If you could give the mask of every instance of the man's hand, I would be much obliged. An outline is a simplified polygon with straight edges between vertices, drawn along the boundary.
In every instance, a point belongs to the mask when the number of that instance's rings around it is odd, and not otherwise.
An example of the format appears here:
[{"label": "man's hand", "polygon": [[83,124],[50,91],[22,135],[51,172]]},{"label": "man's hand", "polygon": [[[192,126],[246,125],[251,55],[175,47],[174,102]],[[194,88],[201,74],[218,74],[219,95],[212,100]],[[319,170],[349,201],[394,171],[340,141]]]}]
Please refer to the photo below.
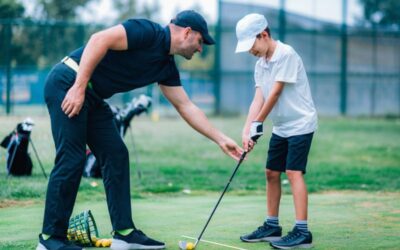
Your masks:
[{"label": "man's hand", "polygon": [[258,138],[262,136],[263,134],[263,123],[258,121],[254,121],[251,123],[250,132],[250,137],[253,142],[257,142]]},{"label": "man's hand", "polygon": [[78,87],[78,86],[74,84],[68,91],[61,105],[61,107],[64,113],[70,118],[71,118],[76,115],[78,115],[83,105],[85,97],[85,88],[81,87]]},{"label": "man's hand", "polygon": [[231,139],[227,137],[223,140],[223,142],[219,144],[220,147],[224,153],[225,153],[237,161],[239,161],[240,158],[243,152],[243,150]]}]

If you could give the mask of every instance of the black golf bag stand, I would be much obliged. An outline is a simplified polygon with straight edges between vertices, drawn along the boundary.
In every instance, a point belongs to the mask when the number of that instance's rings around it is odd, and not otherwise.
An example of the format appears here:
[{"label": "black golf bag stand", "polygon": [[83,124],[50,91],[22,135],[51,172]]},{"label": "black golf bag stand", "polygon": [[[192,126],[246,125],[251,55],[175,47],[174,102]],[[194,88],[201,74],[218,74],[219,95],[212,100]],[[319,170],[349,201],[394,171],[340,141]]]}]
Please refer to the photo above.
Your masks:
[{"label": "black golf bag stand", "polygon": [[31,158],[28,151],[29,143],[31,143],[33,149],[44,176],[47,180],[47,176],[32,140],[30,136],[34,124],[31,118],[27,118],[21,123],[17,124],[16,128],[7,136],[3,140],[0,145],[6,149],[7,149],[7,157],[6,166],[8,175],[21,176],[28,176],[32,175],[32,168],[33,166]]},{"label": "black golf bag stand", "polygon": [[[127,103],[123,109],[114,106],[110,106],[114,115],[114,120],[116,124],[122,138],[126,135],[127,130],[129,129],[134,153],[135,157],[138,178],[141,179],[141,172],[139,166],[139,159],[135,144],[132,130],[130,125],[133,118],[143,113],[148,111],[151,105],[151,97],[142,94],[137,98],[133,98],[131,102]],[[86,154],[87,158],[83,174],[84,177],[101,178],[101,169],[98,163],[95,158],[94,154],[87,148]]]}]

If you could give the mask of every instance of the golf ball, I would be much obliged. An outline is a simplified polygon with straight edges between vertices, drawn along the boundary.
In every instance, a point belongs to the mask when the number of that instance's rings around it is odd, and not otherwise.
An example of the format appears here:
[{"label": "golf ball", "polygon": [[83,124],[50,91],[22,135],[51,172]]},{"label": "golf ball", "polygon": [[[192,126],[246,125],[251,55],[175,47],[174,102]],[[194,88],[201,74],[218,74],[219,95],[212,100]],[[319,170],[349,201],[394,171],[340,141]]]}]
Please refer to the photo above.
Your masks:
[{"label": "golf ball", "polygon": [[194,249],[194,244],[190,242],[188,242],[186,246],[186,250],[190,250]]}]

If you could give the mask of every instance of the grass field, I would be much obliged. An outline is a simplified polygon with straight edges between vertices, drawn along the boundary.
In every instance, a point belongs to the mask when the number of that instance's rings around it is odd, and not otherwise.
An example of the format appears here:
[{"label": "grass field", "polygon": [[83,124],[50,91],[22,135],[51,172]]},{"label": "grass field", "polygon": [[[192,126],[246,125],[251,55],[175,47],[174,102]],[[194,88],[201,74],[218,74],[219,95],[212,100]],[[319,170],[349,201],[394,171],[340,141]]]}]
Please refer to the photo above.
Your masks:
[{"label": "grass field", "polygon": [[[309,159],[307,178],[308,187],[311,192],[332,190],[400,191],[400,119],[339,119],[322,119],[315,135]],[[223,187],[235,164],[233,160],[222,154],[217,145],[195,132],[180,119],[163,119],[159,122],[153,122],[145,117],[133,120],[133,133],[139,160],[139,167],[142,172],[142,180],[138,179],[136,172],[138,168],[136,164],[129,133],[125,139],[131,154],[131,186],[133,197],[148,192],[154,193],[179,192],[185,189],[216,191]],[[19,199],[44,198],[46,185],[33,153],[32,155],[35,165],[33,178],[1,178],[6,175],[5,162],[5,150],[0,148],[0,185],[5,188],[0,189],[0,199]],[[265,190],[264,167],[268,140],[271,127],[268,122],[265,126],[267,131],[240,170],[232,189],[244,191]],[[31,134],[48,174],[52,167],[55,152],[48,119],[43,117],[33,117],[37,124]],[[244,121],[244,117],[238,118],[213,118],[212,123],[239,142],[241,129]],[[23,117],[1,117],[0,137],[4,136],[12,130],[17,122],[23,120]],[[90,181],[84,180],[81,186],[81,191],[90,196],[104,193],[100,188],[95,190],[89,185]],[[288,186],[284,191],[289,192]]]},{"label": "grass field", "polygon": [[[339,192],[312,194],[310,198],[310,227],[313,231],[315,249],[398,249],[400,242],[398,235],[400,221],[399,194],[393,193]],[[189,196],[179,195],[155,195],[132,200],[135,224],[147,234],[157,239],[165,241],[168,249],[178,249],[177,244],[179,240],[188,240],[181,235],[197,237],[205,223],[218,197],[217,193],[198,195],[194,194]],[[265,243],[249,244],[241,243],[238,238],[242,234],[252,231],[262,222],[265,209],[265,195],[254,195],[239,196],[235,194],[228,193],[205,232],[203,239],[249,250],[269,249]],[[42,202],[34,203],[0,209],[0,249],[33,249],[37,242],[37,236],[43,214]],[[97,222],[101,236],[109,238],[111,229],[104,197],[100,199],[80,199],[75,209],[77,213],[86,209],[91,209]],[[290,195],[285,195],[282,200],[281,223],[285,232],[291,229],[293,222],[293,216],[292,201]],[[206,243],[201,243],[197,249],[202,250],[222,250],[227,248]]]},{"label": "grass field", "polygon": [[[315,232],[317,249],[397,249],[400,243],[398,233],[400,226],[400,119],[369,119],[325,118],[320,120],[319,128],[315,135],[311,151],[306,178],[311,195],[310,224]],[[125,139],[131,154],[131,186],[135,220],[144,231],[155,237],[166,241],[170,249],[175,249],[181,234],[197,236],[233,169],[235,162],[223,154],[216,145],[195,132],[180,119],[162,119],[158,122],[153,122],[145,116],[133,120],[133,134],[140,163],[136,165],[129,133]],[[264,167],[267,147],[271,126],[265,123],[266,134],[241,167],[232,184],[229,192],[205,236],[209,240],[250,249],[265,249],[266,244],[252,245],[241,244],[237,240],[238,235],[254,229],[264,217],[265,203],[265,188]],[[5,150],[0,148],[0,249],[31,249],[35,245],[37,234],[40,230],[44,198],[47,184],[33,154],[34,176],[19,178],[6,176],[5,163]],[[93,209],[103,235],[109,237],[110,225],[105,204],[104,190],[99,180],[97,188],[91,186],[92,179],[82,179],[75,212],[87,208]],[[36,122],[32,137],[47,172],[50,173],[54,159],[54,148],[47,116],[32,117]],[[211,118],[212,123],[239,142],[244,117],[228,118]],[[285,231],[290,229],[293,219],[293,210],[291,202],[289,185],[285,183],[282,218]],[[0,119],[0,139],[10,132],[23,117],[2,117]],[[204,244],[201,249],[223,249]],[[191,190],[192,194],[188,196],[183,194],[182,190]],[[140,168],[143,178],[138,179],[136,172]]]}]

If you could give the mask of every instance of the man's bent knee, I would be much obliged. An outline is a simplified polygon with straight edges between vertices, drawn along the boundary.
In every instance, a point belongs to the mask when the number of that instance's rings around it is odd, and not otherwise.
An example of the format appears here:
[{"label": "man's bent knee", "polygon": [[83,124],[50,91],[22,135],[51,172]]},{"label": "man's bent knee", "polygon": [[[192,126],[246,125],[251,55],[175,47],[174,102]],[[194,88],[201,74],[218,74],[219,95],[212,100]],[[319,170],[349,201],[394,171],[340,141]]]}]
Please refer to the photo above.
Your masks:
[{"label": "man's bent knee", "polygon": [[127,174],[127,172],[129,168],[129,154],[127,149],[125,145],[123,143],[122,145],[113,147],[108,151],[106,156],[104,160],[104,164],[105,170],[107,174],[106,175],[118,176]]}]

